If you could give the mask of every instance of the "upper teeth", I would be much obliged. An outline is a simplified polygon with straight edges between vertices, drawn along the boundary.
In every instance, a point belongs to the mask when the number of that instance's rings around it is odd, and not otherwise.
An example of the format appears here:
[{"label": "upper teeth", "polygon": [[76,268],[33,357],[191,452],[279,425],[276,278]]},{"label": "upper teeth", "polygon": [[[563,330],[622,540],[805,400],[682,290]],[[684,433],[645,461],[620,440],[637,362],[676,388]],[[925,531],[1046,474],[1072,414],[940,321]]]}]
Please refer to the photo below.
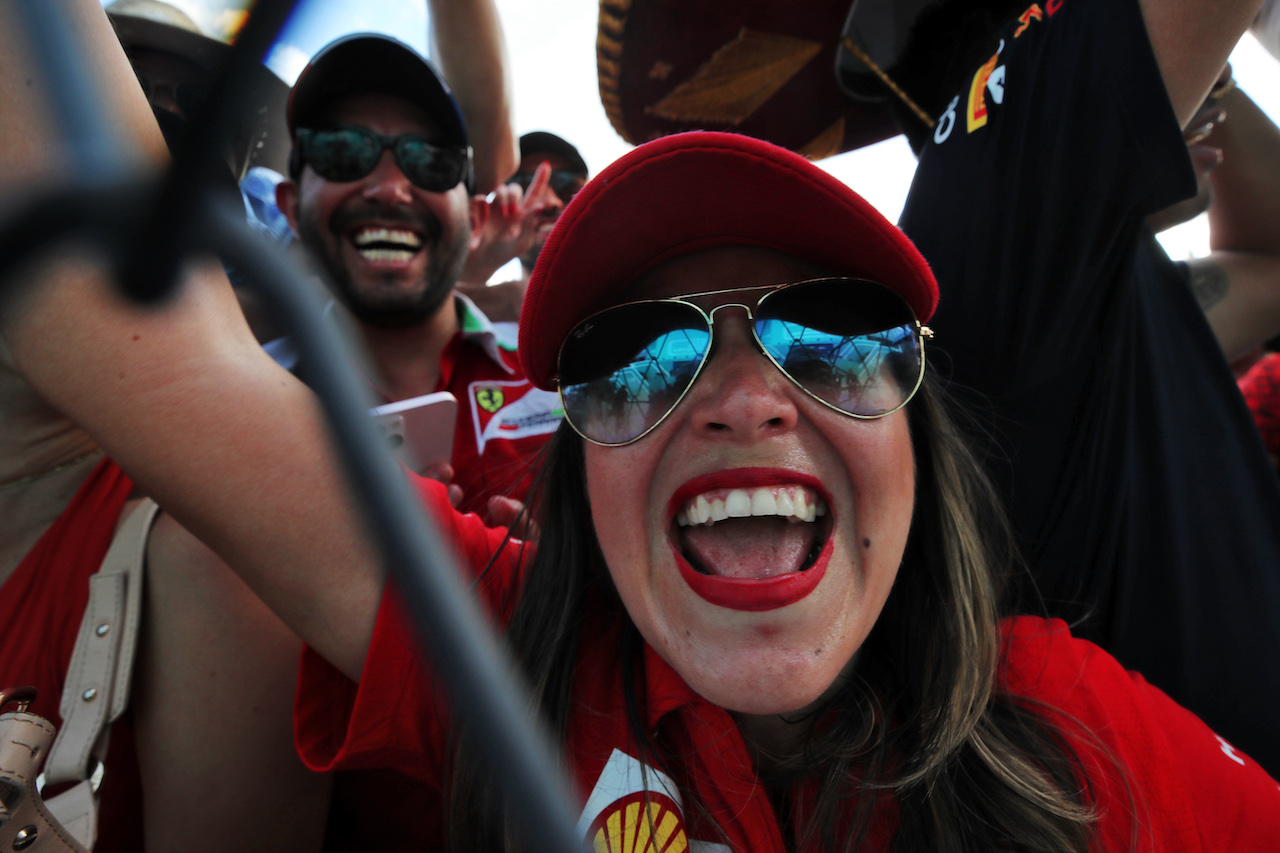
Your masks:
[{"label": "upper teeth", "polygon": [[417,249],[421,244],[420,238],[412,232],[404,230],[395,230],[383,228],[367,228],[353,235],[353,241],[358,248],[373,243],[392,243],[402,245],[411,249]]},{"label": "upper teeth", "polygon": [[699,495],[688,503],[677,513],[676,520],[680,526],[707,525],[730,518],[779,516],[809,523],[826,514],[826,502],[799,486],[775,487],[748,489],[732,489],[727,492],[711,492]]}]

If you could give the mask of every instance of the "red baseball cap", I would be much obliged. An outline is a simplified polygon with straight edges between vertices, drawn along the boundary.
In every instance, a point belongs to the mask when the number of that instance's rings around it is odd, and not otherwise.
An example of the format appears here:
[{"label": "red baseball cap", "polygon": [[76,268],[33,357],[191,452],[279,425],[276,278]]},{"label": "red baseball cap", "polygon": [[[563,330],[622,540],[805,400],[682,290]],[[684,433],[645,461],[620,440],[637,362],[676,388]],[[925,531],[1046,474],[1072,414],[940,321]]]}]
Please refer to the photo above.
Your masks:
[{"label": "red baseball cap", "polygon": [[692,132],[667,136],[632,149],[587,183],[562,213],[533,270],[522,308],[519,356],[526,375],[539,388],[554,390],[558,351],[565,336],[582,319],[613,304],[634,280],[664,260],[711,248],[743,244],[773,249],[821,266],[832,273],[875,280],[899,292],[923,323],[933,314],[938,298],[937,284],[925,260],[905,235],[849,187],[797,154],[758,139],[730,133]]}]

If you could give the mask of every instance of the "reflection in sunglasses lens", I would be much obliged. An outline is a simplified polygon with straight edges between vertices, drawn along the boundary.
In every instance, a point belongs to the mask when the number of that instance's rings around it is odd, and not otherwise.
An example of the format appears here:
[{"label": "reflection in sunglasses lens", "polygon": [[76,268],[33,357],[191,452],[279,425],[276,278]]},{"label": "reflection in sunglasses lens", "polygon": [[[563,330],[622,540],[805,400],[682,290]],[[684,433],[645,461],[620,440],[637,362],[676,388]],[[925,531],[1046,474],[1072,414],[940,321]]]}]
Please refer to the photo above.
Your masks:
[{"label": "reflection in sunglasses lens", "polygon": [[[841,279],[800,283],[770,291],[753,309],[755,336],[769,359],[795,384],[820,401],[847,414],[862,417],[877,417],[899,409],[914,394],[924,371],[915,318],[901,297],[888,288],[871,282]],[[605,445],[626,444],[644,435],[676,407],[697,376],[712,345],[712,333],[704,315],[690,303],[676,299],[626,304],[590,317],[571,332],[561,347],[558,378],[567,419],[586,438]]]},{"label": "reflection in sunglasses lens", "polygon": [[592,439],[605,444],[627,443],[650,429],[675,406],[696,375],[707,354],[711,336],[704,317],[693,307],[676,302],[650,302],[623,306],[591,318],[568,336],[562,349],[560,375],[565,412],[571,423]]}]

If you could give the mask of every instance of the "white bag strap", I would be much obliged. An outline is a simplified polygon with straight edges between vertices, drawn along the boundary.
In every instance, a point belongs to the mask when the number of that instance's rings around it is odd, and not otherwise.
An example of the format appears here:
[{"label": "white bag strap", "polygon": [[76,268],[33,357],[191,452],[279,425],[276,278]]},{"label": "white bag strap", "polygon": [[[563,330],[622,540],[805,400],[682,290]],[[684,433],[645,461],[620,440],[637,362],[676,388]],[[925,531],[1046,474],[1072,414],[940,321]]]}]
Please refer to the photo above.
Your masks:
[{"label": "white bag strap", "polygon": [[97,791],[102,777],[110,726],[127,707],[132,669],[137,646],[143,583],[143,566],[150,529],[159,507],[147,498],[136,506],[115,536],[99,571],[90,578],[89,601],[81,624],[61,700],[62,725],[45,762],[43,784],[81,783],[45,802],[51,812],[86,847],[91,848],[96,834]]}]

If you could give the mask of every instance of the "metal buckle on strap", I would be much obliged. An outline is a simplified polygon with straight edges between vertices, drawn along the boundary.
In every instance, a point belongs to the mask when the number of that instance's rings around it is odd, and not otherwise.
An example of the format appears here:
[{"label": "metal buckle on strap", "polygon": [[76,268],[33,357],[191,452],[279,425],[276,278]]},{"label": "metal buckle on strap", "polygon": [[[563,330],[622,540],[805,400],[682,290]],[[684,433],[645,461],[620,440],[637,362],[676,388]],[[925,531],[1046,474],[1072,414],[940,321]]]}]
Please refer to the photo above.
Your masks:
[{"label": "metal buckle on strap", "polygon": [[11,703],[17,703],[17,712],[26,712],[30,705],[37,698],[37,690],[33,685],[21,687],[0,689],[0,712],[4,706]]}]

